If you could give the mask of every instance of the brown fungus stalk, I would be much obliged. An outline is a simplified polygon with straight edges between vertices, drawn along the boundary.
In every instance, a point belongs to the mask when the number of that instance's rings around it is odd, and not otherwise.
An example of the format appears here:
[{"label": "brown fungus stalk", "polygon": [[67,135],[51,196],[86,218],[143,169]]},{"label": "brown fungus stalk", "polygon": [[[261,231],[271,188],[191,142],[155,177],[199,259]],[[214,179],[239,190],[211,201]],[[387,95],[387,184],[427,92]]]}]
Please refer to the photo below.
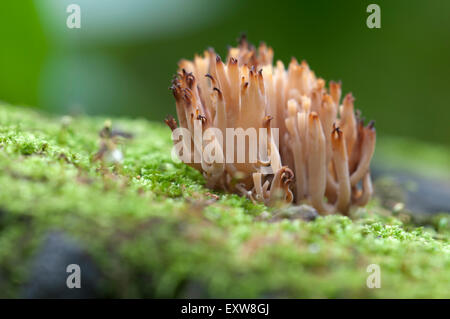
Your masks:
[{"label": "brown fungus stalk", "polygon": [[[305,61],[299,63],[293,58],[286,70],[281,60],[273,66],[273,50],[262,43],[257,50],[242,37],[237,48],[230,48],[225,62],[211,49],[205,51],[203,56],[195,56],[194,61],[182,60],[179,64],[179,71],[171,86],[176,102],[176,106],[181,132],[173,136],[178,156],[187,164],[202,172],[207,182],[207,186],[245,195],[256,201],[271,205],[279,201],[310,204],[322,214],[338,212],[347,214],[351,205],[366,205],[372,194],[372,188],[369,165],[374,152],[376,135],[372,121],[366,127],[358,112],[354,111],[354,99],[350,93],[341,100],[341,83],[330,82],[328,89],[323,79],[317,77]],[[235,129],[232,141],[242,135],[250,142],[244,144],[228,143],[229,128]],[[174,118],[165,120],[174,133],[179,128]],[[259,141],[254,148],[250,141],[253,137]],[[253,135],[247,129],[255,129]]]}]

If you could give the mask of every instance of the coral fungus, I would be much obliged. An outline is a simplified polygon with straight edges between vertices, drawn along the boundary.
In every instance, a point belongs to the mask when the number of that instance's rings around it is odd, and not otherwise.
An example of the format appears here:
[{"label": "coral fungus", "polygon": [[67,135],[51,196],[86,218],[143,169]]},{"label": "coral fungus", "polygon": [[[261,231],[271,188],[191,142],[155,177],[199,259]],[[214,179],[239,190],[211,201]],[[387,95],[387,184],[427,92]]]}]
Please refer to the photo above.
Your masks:
[{"label": "coral fungus", "polygon": [[[207,182],[207,186],[245,195],[256,201],[271,205],[279,201],[312,204],[322,215],[338,211],[347,214],[352,204],[365,205],[371,197],[372,189],[369,165],[375,148],[375,133],[373,121],[365,126],[359,112],[354,112],[354,99],[350,93],[344,97],[341,104],[341,83],[330,82],[328,89],[324,80],[316,76],[305,61],[299,63],[293,58],[286,70],[281,60],[272,66],[273,50],[262,43],[257,50],[242,37],[237,48],[230,48],[225,62],[211,49],[204,52],[204,56],[195,56],[194,61],[182,60],[179,64],[180,70],[174,79],[171,88],[175,97],[178,120],[182,130],[178,135],[173,134],[174,142],[179,145],[177,155],[187,164],[202,172]],[[165,121],[175,133],[178,125],[173,117]],[[244,144],[233,145],[234,139],[244,136]],[[234,129],[230,139],[229,129]],[[250,142],[245,144],[246,136]]]}]

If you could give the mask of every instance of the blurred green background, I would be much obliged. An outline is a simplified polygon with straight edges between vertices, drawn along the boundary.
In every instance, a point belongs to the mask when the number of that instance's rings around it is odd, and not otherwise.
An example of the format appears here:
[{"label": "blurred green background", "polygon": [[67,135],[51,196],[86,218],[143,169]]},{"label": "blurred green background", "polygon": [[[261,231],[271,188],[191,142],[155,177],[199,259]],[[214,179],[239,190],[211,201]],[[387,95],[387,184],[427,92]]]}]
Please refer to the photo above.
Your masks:
[{"label": "blurred green background", "polygon": [[[450,0],[417,1],[362,1],[263,1],[153,0],[25,0],[19,1],[5,0],[0,2],[0,99],[15,104],[32,106],[53,112],[137,116],[160,121],[169,113],[175,114],[174,102],[168,88],[179,58],[189,58],[211,46],[224,56],[227,45],[235,45],[240,32],[246,32],[250,41],[256,44],[263,40],[275,49],[275,58],[287,63],[291,56],[307,60],[317,75],[329,80],[342,80],[344,93],[352,91],[356,98],[356,105],[366,117],[377,121],[378,134],[410,137],[427,142],[434,142],[448,146],[450,141],[449,119],[450,63]],[[375,2],[381,6],[381,29],[367,29],[367,5]],[[71,2],[81,6],[81,29],[68,29],[66,8]]]}]

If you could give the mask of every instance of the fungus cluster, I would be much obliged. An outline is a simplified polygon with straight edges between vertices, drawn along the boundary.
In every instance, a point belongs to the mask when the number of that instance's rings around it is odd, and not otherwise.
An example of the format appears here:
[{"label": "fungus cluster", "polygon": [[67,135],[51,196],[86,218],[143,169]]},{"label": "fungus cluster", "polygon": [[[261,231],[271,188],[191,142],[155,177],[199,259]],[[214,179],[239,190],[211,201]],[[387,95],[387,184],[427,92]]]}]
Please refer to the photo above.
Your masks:
[{"label": "fungus cluster", "polygon": [[[354,112],[354,100],[350,92],[341,100],[341,83],[330,82],[327,89],[324,79],[317,78],[306,62],[299,63],[293,57],[287,69],[280,60],[273,66],[273,50],[262,43],[257,49],[249,44],[244,37],[239,40],[239,47],[228,49],[228,56],[224,62],[212,49],[205,51],[203,56],[195,56],[193,61],[183,60],[179,62],[179,71],[172,83],[171,89],[175,97],[177,114],[180,127],[184,129],[177,141],[174,137],[174,142],[182,142],[184,151],[192,150],[188,158],[184,157],[183,161],[203,173],[209,187],[241,194],[269,205],[282,201],[295,204],[308,203],[323,214],[338,212],[346,214],[352,204],[365,205],[371,197],[372,189],[369,166],[375,147],[375,133],[373,121],[366,126],[359,112]],[[256,161],[251,161],[251,149],[245,143],[244,150],[231,146],[223,141],[228,128],[255,129],[259,142],[256,149]],[[178,126],[175,119],[170,117],[165,121],[174,132]],[[235,154],[239,151],[244,151],[245,161],[236,161]],[[199,139],[194,132],[198,126],[201,122],[200,129],[204,136]],[[209,147],[214,149],[212,157],[205,155],[204,149]],[[201,159],[195,162],[194,157]]]}]

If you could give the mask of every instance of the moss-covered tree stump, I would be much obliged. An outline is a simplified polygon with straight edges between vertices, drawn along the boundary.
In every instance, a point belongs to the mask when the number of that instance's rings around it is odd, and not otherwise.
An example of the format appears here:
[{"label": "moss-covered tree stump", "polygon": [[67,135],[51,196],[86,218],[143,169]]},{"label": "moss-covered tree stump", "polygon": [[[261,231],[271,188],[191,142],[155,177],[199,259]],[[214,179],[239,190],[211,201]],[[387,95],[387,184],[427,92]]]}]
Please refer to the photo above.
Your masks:
[{"label": "moss-covered tree stump", "polygon": [[[102,141],[98,132],[104,127],[105,119],[82,116],[69,118],[46,115],[27,109],[0,104],[0,297],[304,297],[443,297],[450,298],[450,252],[447,218],[442,216],[435,227],[417,227],[403,222],[389,210],[381,207],[377,198],[364,208],[352,211],[351,218],[340,216],[317,217],[307,208],[268,208],[237,196],[213,192],[205,188],[202,176],[191,168],[171,160],[170,130],[161,124],[140,120],[112,119],[112,128],[133,134],[132,139],[119,132],[117,141],[107,141],[100,153]],[[79,264],[81,268],[81,290],[66,288],[67,264]],[[369,264],[378,264],[381,270],[381,288],[368,288],[366,283]],[[108,142],[122,150],[110,158]]]}]

